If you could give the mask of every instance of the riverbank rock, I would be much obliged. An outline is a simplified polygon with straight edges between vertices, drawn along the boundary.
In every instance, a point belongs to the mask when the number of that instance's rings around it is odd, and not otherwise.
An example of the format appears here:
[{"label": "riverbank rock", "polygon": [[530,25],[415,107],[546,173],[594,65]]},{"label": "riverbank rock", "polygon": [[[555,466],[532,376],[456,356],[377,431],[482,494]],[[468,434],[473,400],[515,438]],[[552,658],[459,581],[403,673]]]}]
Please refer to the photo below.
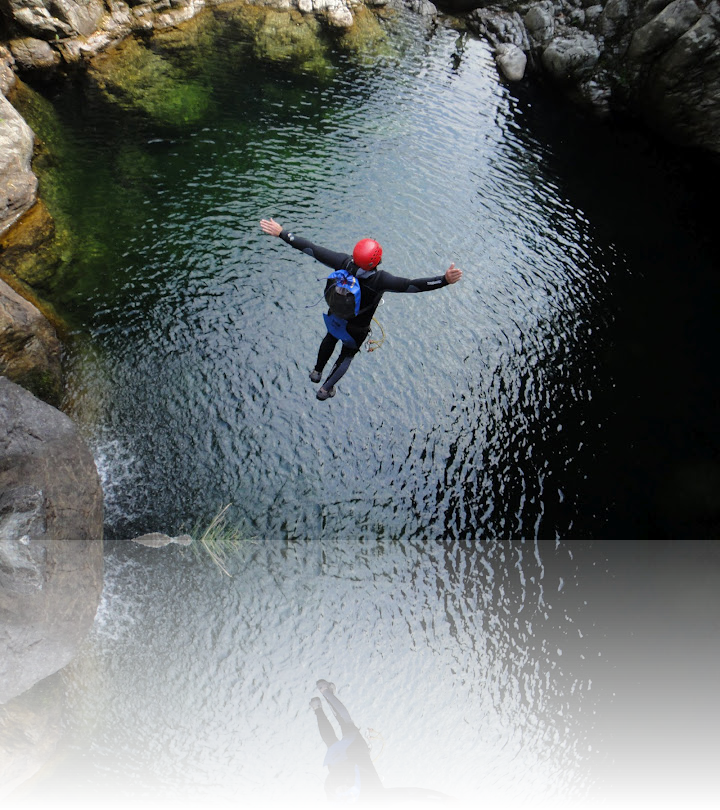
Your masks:
[{"label": "riverbank rock", "polygon": [[35,204],[37,191],[37,179],[31,168],[34,143],[34,136],[30,128],[4,95],[0,95],[0,236],[4,233],[26,212]]},{"label": "riverbank rock", "polygon": [[53,757],[64,734],[63,721],[65,706],[65,692],[62,678],[57,675],[45,679],[23,694],[0,706],[0,799],[7,797],[17,788],[33,776]]},{"label": "riverbank rock", "polygon": [[495,55],[496,61],[501,72],[509,81],[520,81],[524,76],[527,63],[527,57],[523,50],[514,44],[506,43],[502,43],[497,46]]},{"label": "riverbank rock", "polygon": [[53,405],[59,405],[62,394],[61,344],[53,327],[34,305],[20,296],[0,279],[0,374],[27,389],[41,399]]},{"label": "riverbank rock", "polygon": [[[720,0],[603,0],[494,0],[490,2],[476,1],[467,16],[469,28],[490,41],[497,54],[502,46],[521,47],[528,59],[528,71],[545,75],[564,89],[568,96],[602,118],[614,113],[638,118],[672,142],[685,147],[698,147],[720,156]],[[467,0],[446,0],[445,8],[467,8]],[[506,77],[521,76],[520,71],[508,72],[499,59],[497,65]]]},{"label": "riverbank rock", "polygon": [[0,703],[5,703],[63,667],[72,659],[91,626],[99,603],[103,576],[103,501],[99,477],[92,456],[71,419],[4,377],[0,377]]},{"label": "riverbank rock", "polygon": [[6,95],[10,92],[14,85],[16,80],[14,69],[14,59],[9,49],[0,44],[0,94]]}]

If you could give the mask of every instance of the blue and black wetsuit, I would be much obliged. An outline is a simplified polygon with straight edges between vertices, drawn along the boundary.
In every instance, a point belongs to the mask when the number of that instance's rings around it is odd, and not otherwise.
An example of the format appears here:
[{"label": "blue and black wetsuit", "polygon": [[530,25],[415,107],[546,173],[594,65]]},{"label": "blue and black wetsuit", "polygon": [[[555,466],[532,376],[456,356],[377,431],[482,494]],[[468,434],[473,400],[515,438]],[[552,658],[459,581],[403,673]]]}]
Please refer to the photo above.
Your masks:
[{"label": "blue and black wetsuit", "polygon": [[[306,239],[284,229],[279,236],[288,244],[333,269],[344,269],[357,277],[361,291],[360,309],[358,314],[347,321],[346,330],[350,340],[342,339],[342,350],[322,388],[329,391],[341,378],[347,370],[353,357],[358,353],[370,330],[370,325],[375,312],[381,301],[384,292],[411,293],[431,291],[448,285],[444,275],[418,279],[409,279],[395,276],[382,270],[364,271],[354,263],[351,255],[330,250],[314,244]],[[320,344],[315,370],[318,374],[323,370],[331,356],[337,343],[340,338],[328,332]],[[326,288],[333,282],[328,282]]]},{"label": "blue and black wetsuit", "polygon": [[353,722],[348,711],[336,695],[324,691],[323,696],[328,703],[342,731],[342,739],[338,740],[332,725],[319,705],[315,710],[320,735],[329,750],[322,765],[328,765],[329,772],[325,782],[325,793],[329,803],[335,799],[339,787],[352,785],[356,778],[356,773],[360,774],[360,794],[354,807],[360,810],[381,809],[403,802],[428,802],[432,804],[444,804],[450,794],[428,788],[410,787],[384,788],[370,756],[370,751],[358,728]]}]

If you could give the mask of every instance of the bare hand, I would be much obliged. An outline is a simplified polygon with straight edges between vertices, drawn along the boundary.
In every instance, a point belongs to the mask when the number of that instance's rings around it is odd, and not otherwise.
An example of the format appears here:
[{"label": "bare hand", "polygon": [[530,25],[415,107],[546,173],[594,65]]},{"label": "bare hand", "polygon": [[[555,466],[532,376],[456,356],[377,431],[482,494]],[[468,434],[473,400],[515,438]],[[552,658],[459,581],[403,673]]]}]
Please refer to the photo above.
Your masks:
[{"label": "bare hand", "polygon": [[260,226],[263,231],[267,234],[273,236],[279,236],[283,229],[281,225],[274,220],[275,219],[269,218],[271,219],[262,219],[260,222]]},{"label": "bare hand", "polygon": [[461,269],[455,267],[454,263],[452,263],[448,269],[445,274],[445,279],[449,284],[453,284],[460,280],[463,274]]}]

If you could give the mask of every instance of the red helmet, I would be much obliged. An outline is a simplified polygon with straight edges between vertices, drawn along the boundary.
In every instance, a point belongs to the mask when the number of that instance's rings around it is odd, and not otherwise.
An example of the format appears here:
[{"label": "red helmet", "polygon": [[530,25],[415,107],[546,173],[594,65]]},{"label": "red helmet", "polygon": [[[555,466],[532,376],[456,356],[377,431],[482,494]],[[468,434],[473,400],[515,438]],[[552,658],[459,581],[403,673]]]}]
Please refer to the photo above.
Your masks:
[{"label": "red helmet", "polygon": [[353,252],[353,260],[355,264],[363,270],[370,271],[379,265],[382,257],[382,249],[378,242],[372,239],[367,238],[359,241],[355,246]]}]

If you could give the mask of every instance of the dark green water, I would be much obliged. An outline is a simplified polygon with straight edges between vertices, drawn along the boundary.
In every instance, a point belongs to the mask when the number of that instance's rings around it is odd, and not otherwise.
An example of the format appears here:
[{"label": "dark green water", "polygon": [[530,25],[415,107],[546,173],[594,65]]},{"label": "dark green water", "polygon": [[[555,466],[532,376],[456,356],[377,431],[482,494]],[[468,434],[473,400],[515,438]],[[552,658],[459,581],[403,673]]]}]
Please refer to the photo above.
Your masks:
[{"label": "dark green water", "polygon": [[[598,791],[653,806],[686,788],[671,768],[681,762],[705,797],[706,718],[714,711],[717,547],[676,555],[681,547],[570,542],[579,539],[707,536],[717,526],[717,385],[712,374],[718,292],[705,196],[691,163],[634,131],[596,125],[537,89],[503,87],[484,43],[401,14],[382,23],[388,39],[374,56],[358,59],[338,49],[320,75],[256,60],[242,32],[224,26],[207,62],[177,50],[167,58],[206,94],[207,114],[194,124],[175,128],[108,105],[80,81],[51,97],[73,147],[59,188],[83,248],[69,265],[55,301],[74,326],[68,406],[93,446],[106,489],[108,551],[105,593],[92,638],[66,678],[74,722],[69,758],[49,783],[48,794],[99,800],[290,805],[322,801],[323,751],[307,704],[317,677],[333,679],[358,723],[380,731],[377,766],[387,784],[423,786],[496,807],[583,801]],[[403,276],[431,276],[455,261],[466,273],[460,284],[429,295],[387,296],[377,315],[388,337],[379,351],[357,357],[333,401],[319,403],[307,376],[320,341],[323,267],[260,232],[257,221],[266,215],[338,251],[371,234],[384,245],[384,267]],[[175,548],[152,552],[123,541],[146,531],[178,532],[229,503],[234,522],[252,539],[232,564],[232,580]],[[664,695],[668,728],[652,733],[660,706],[644,687],[649,682]]]}]

